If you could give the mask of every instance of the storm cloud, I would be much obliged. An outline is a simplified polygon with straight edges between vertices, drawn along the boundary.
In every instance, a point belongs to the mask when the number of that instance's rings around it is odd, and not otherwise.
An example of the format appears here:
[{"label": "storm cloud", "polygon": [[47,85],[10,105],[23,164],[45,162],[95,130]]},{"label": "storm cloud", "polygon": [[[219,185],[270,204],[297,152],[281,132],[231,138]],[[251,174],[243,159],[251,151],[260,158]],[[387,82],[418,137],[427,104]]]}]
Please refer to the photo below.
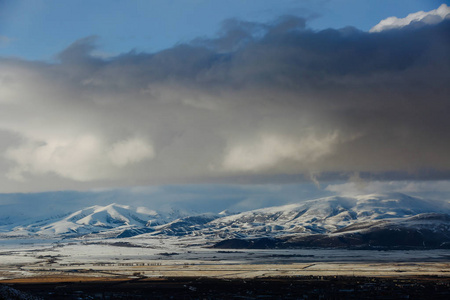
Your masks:
[{"label": "storm cloud", "polygon": [[444,18],[439,24],[411,25],[378,32],[363,32],[351,27],[335,30],[312,31],[304,19],[288,16],[267,25],[233,20],[227,21],[217,38],[203,38],[156,53],[131,52],[107,58],[95,55],[97,37],[80,39],[58,54],[54,62],[27,61],[14,58],[0,58],[0,140],[2,183],[1,191],[67,189],[156,184],[200,183],[293,182],[304,179],[322,177],[346,177],[356,173],[379,178],[393,174],[400,179],[414,177],[425,179],[435,176],[449,179],[450,169],[450,99],[450,21]]}]

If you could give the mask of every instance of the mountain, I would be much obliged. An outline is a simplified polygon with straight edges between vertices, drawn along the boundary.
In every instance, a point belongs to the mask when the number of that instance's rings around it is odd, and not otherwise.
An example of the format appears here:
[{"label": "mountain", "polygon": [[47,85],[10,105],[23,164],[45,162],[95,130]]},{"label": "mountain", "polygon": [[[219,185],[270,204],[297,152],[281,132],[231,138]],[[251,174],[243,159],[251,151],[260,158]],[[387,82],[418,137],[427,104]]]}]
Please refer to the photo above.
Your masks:
[{"label": "mountain", "polygon": [[220,214],[219,215],[213,214],[199,214],[201,215],[190,216],[178,219],[163,225],[159,226],[155,228],[160,234],[181,236],[186,235],[190,235],[194,234],[194,235],[208,227],[208,224],[218,218],[219,218]]},{"label": "mountain", "polygon": [[435,249],[439,248],[450,249],[450,215],[446,214],[421,214],[413,217],[402,219],[396,219],[359,223],[354,224],[337,231],[325,234],[311,234],[294,236],[268,237],[243,239],[235,238],[222,240],[214,245],[215,248],[230,248],[237,249],[248,248],[252,249],[283,248],[335,248],[358,249]]},{"label": "mountain", "polygon": [[113,231],[118,235],[124,231],[137,230],[137,234],[151,231],[149,227],[168,222],[168,217],[143,207],[135,208],[125,205],[120,205],[114,203],[106,206],[100,206],[96,205],[82,209],[61,218],[55,217],[50,217],[46,219],[40,220],[24,226],[18,226],[13,228],[12,232],[16,234],[27,235],[52,236],[78,236],[102,232]]},{"label": "mountain", "polygon": [[387,247],[410,247],[443,248],[450,246],[450,207],[449,202],[443,203],[416,198],[401,194],[373,194],[351,197],[328,197],[282,206],[265,208],[238,213],[225,212],[218,213],[189,214],[175,210],[164,212],[158,212],[141,207],[135,208],[126,205],[112,204],[105,206],[91,206],[63,216],[57,215],[11,227],[3,227],[2,237],[34,236],[41,237],[47,236],[65,238],[75,237],[94,238],[118,238],[153,239],[157,236],[188,237],[182,240],[188,242],[190,236],[201,236],[218,248],[267,248],[320,247],[366,248]]},{"label": "mountain", "polygon": [[[232,236],[215,244],[216,248],[291,248],[306,247],[377,248],[450,248],[450,211],[448,203],[438,203],[416,198],[401,194],[389,195],[368,195],[349,198],[334,197],[308,201],[298,205],[258,210],[235,216],[235,224],[245,227],[246,222],[269,220],[256,225],[262,232],[265,226],[272,226],[275,222],[279,227],[278,234],[265,234],[253,235],[249,238],[241,238]],[[293,233],[288,226],[296,225],[297,233]]]},{"label": "mountain", "polygon": [[441,203],[415,198],[402,194],[379,195],[375,194],[353,197],[330,197],[307,201],[296,204],[259,209],[219,218],[207,224],[204,232],[211,231],[223,237],[259,237],[263,236],[270,237],[284,235],[327,234],[357,223],[398,218],[404,218],[425,213],[450,213],[449,207],[443,207]]}]

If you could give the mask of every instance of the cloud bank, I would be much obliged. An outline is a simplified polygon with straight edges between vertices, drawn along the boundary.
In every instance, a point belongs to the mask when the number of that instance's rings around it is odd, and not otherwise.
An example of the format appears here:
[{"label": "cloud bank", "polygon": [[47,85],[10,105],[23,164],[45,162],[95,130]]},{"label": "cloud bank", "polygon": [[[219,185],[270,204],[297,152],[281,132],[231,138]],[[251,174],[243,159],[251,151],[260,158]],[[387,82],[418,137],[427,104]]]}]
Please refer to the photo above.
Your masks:
[{"label": "cloud bank", "polygon": [[450,92],[450,24],[449,20],[423,27],[409,25],[398,30],[369,33],[350,28],[337,30],[311,31],[302,18],[284,17],[269,25],[229,20],[217,38],[200,39],[156,53],[131,52],[108,58],[96,56],[95,36],[78,40],[60,53],[54,63],[6,58],[0,58],[0,165],[3,177],[0,192],[54,190],[155,184],[208,183],[290,182],[317,177],[341,178],[357,172],[379,178],[394,174],[398,178],[447,178],[450,173],[450,138],[449,98]]},{"label": "cloud bank", "polygon": [[364,194],[380,194],[401,193],[424,198],[436,200],[443,200],[448,202],[448,196],[450,192],[450,182],[447,180],[423,181],[376,181],[352,180],[345,183],[337,183],[329,185],[324,190],[344,196],[354,196]]}]

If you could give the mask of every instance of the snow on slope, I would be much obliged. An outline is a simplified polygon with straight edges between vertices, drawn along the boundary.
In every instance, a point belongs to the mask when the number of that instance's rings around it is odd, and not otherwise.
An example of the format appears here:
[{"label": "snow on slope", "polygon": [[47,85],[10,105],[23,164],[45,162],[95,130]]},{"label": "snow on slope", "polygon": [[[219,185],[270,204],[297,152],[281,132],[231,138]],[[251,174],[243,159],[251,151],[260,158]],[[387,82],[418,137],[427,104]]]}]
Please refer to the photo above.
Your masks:
[{"label": "snow on slope", "polygon": [[[384,220],[408,220],[408,225],[423,222],[433,223],[432,219],[428,218],[424,220],[419,217],[424,214],[450,214],[449,203],[440,203],[412,197],[402,194],[393,194],[383,195],[374,194],[354,197],[329,197],[276,207],[265,208],[234,214],[227,212],[216,214],[190,214],[174,210],[162,213],[143,208],[135,208],[124,205],[113,204],[105,206],[92,206],[64,216],[54,217],[41,221],[14,227],[8,236],[32,235],[59,236],[63,237],[84,235],[88,237],[121,237],[150,238],[155,235],[184,236],[203,236],[210,239],[294,236],[314,234],[328,234],[342,230],[347,227],[357,230],[370,227]],[[407,218],[416,217],[413,222]]]},{"label": "snow on slope", "polygon": [[121,227],[146,227],[151,221],[159,218],[159,215],[154,211],[141,208],[133,208],[129,206],[116,204],[112,204],[105,206],[93,206],[75,212],[57,221],[50,222],[54,220],[39,222],[23,227],[16,227],[15,231],[23,230],[41,235],[76,234],[85,234],[103,231],[109,229]]},{"label": "snow on slope", "polygon": [[377,195],[377,194],[353,197],[330,197],[307,201],[297,204],[259,209],[217,219],[209,223],[208,231],[226,237],[265,236],[271,236],[279,234],[300,234],[329,233],[355,223],[380,220],[385,219],[404,218],[426,213],[450,213],[448,206],[444,207],[439,203],[411,197],[403,194]]}]

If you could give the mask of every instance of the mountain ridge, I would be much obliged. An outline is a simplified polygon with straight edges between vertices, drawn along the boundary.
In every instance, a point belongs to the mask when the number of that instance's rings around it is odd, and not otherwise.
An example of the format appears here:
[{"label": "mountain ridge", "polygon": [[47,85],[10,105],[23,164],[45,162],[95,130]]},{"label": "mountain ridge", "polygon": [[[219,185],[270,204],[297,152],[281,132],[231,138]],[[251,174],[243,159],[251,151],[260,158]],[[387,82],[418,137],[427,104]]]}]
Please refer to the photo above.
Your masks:
[{"label": "mountain ridge", "polygon": [[[391,194],[372,194],[349,197],[335,196],[316,199],[280,206],[268,207],[237,213],[226,212],[216,213],[189,214],[175,210],[163,213],[143,207],[134,207],[114,203],[104,206],[94,205],[60,217],[53,217],[26,225],[21,225],[2,230],[1,237],[25,236],[36,237],[51,236],[57,238],[81,237],[88,238],[119,238],[150,239],[159,236],[181,237],[192,236],[202,237],[218,246],[229,240],[228,245],[249,245],[249,241],[274,240],[273,247],[344,246],[385,245],[380,241],[373,241],[376,232],[387,241],[389,236],[396,236],[393,231],[409,232],[410,238],[396,238],[408,240],[402,244],[419,245],[420,241],[437,246],[450,242],[450,206],[448,202],[439,202],[413,197],[398,193]],[[268,248],[270,243],[262,243]],[[427,231],[428,236],[422,234]]]}]

